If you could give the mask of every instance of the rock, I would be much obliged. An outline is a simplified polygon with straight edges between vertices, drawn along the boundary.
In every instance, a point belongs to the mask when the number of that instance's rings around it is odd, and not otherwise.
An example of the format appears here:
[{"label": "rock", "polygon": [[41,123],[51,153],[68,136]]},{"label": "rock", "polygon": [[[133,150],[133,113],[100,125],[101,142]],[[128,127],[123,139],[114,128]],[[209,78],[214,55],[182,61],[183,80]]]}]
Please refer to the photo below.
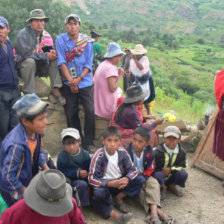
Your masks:
[{"label": "rock", "polygon": [[163,132],[166,127],[172,125],[176,126],[183,132],[189,131],[188,130],[188,126],[186,122],[182,120],[175,120],[177,121],[170,123],[172,122],[165,122],[160,125],[157,126],[156,129],[158,132]]},{"label": "rock", "polygon": [[203,118],[199,119],[199,120],[197,124],[198,131],[199,130],[204,130],[206,126]]},{"label": "rock", "polygon": [[45,81],[38,77],[35,77],[36,90],[36,94],[41,98],[44,97],[49,96],[50,92],[51,94],[51,89],[45,82]]}]

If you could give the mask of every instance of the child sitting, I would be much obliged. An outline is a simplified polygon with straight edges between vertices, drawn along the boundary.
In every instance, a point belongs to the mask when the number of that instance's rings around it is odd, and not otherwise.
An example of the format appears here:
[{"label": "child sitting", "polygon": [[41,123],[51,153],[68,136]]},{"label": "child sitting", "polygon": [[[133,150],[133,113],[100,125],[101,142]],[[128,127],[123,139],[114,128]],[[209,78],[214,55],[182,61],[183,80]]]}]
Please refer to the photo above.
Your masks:
[{"label": "child sitting", "polygon": [[71,128],[67,128],[62,130],[61,135],[63,145],[65,149],[60,152],[58,156],[57,163],[57,168],[66,176],[67,182],[71,184],[72,186],[77,188],[79,197],[81,204],[81,206],[88,206],[89,204],[88,189],[88,182],[87,180],[90,161],[90,157],[87,151],[83,149],[80,147],[81,143],[79,131],[77,129]]},{"label": "child sitting", "polygon": [[[90,166],[89,179],[89,183],[94,187],[93,192],[92,204],[98,213],[105,218],[111,217],[118,223],[125,223],[132,218],[132,214],[128,212],[128,209],[126,205],[122,200],[127,196],[134,197],[138,196],[144,182],[143,178],[138,175],[138,171],[127,152],[124,148],[120,147],[121,141],[120,142],[121,133],[117,127],[111,126],[106,128],[103,132],[102,137],[102,142],[104,146],[96,151],[92,158]],[[123,213],[128,213],[122,215],[118,213],[112,208],[113,202],[111,199],[110,194],[115,195],[115,207]]]},{"label": "child sitting", "polygon": [[188,175],[186,171],[185,172],[186,166],[186,154],[181,148],[179,144],[181,136],[181,133],[178,127],[174,126],[167,126],[164,130],[163,143],[159,145],[156,151],[156,171],[153,175],[158,181],[161,185],[163,194],[165,194],[167,186],[171,192],[180,197],[183,196],[183,191],[175,186],[178,185],[184,188]]},{"label": "child sitting", "polygon": [[139,196],[140,203],[144,206],[146,212],[149,213],[151,210],[151,214],[145,219],[148,223],[159,224],[161,223],[159,216],[165,224],[173,224],[173,219],[167,215],[161,210],[160,201],[160,186],[156,179],[151,176],[155,169],[155,153],[149,144],[150,138],[149,130],[144,127],[139,127],[134,130],[132,142],[128,147],[127,150],[131,157],[135,165],[138,169],[141,177],[144,178],[145,182]]}]

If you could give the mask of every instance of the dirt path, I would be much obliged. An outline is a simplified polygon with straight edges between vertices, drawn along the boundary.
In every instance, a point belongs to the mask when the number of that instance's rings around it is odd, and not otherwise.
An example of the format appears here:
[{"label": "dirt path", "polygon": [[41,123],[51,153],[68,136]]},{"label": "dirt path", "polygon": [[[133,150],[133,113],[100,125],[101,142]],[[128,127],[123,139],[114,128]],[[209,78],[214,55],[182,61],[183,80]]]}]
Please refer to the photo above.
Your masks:
[{"label": "dirt path", "polygon": [[[187,171],[189,175],[185,190],[185,194],[183,198],[179,198],[169,193],[167,194],[165,199],[161,203],[163,209],[170,215],[176,219],[178,224],[224,224],[224,197],[223,195],[224,189],[221,185],[221,181],[218,179],[196,168],[192,168],[188,167]],[[127,202],[134,217],[128,224],[145,224],[144,219],[146,215],[143,210],[141,206],[135,201],[128,199]],[[105,220],[95,213],[94,209],[88,208],[83,212],[87,218],[88,224],[102,224],[113,223],[112,220]],[[188,153],[187,157],[188,159],[188,164],[190,164],[191,159],[193,155],[192,153]]]}]

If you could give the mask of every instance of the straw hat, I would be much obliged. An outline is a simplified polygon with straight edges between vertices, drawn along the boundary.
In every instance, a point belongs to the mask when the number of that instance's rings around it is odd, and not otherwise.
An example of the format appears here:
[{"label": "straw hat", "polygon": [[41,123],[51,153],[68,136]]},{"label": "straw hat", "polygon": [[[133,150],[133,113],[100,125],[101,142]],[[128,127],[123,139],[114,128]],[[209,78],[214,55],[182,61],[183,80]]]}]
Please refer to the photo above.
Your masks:
[{"label": "straw hat", "polygon": [[138,43],[132,51],[131,50],[132,54],[137,55],[141,55],[147,53],[147,50],[142,46],[144,45],[139,44]]}]

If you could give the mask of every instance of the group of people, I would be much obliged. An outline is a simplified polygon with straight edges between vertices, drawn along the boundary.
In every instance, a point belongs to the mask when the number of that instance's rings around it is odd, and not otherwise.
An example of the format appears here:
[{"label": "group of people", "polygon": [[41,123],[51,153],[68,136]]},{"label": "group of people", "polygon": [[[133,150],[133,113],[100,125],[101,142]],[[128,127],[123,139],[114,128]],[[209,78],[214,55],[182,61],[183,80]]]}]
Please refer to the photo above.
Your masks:
[{"label": "group of people", "polygon": [[[85,219],[81,213],[83,207],[91,205],[104,218],[112,217],[117,223],[126,223],[131,219],[132,215],[123,199],[128,196],[134,198],[138,198],[148,214],[146,221],[153,224],[165,223],[170,224],[175,220],[163,212],[160,206],[161,191],[163,195],[169,190],[178,196],[182,196],[183,192],[176,185],[184,187],[187,178],[186,167],[186,155],[179,145],[181,134],[180,130],[174,126],[167,127],[164,131],[164,142],[160,145],[154,143],[155,127],[163,122],[163,118],[157,120],[153,115],[142,116],[142,104],[147,105],[155,96],[149,61],[146,55],[147,51],[140,43],[132,51],[129,47],[125,49],[127,54],[123,64],[123,69],[118,66],[124,53],[116,42],[109,43],[104,59],[100,56],[102,51],[97,43],[100,35],[94,30],[91,34],[95,41],[84,34],[80,34],[81,20],[76,14],[69,14],[65,19],[65,28],[67,32],[59,35],[56,39],[55,48],[50,33],[44,30],[45,24],[49,19],[40,8],[31,11],[27,21],[29,25],[22,29],[16,36],[15,53],[8,37],[10,30],[8,22],[5,18],[0,16],[0,144],[0,193],[5,202],[10,208],[5,210],[1,215],[0,223],[36,223],[85,223]],[[64,106],[68,128],[62,130],[61,134],[63,149],[57,157],[57,169],[50,169],[52,164],[47,160],[48,156],[42,149],[42,140],[47,124],[47,109],[48,103],[41,100],[35,93],[35,76],[49,76],[53,93],[59,103]],[[102,148],[96,150],[93,144],[95,132],[95,117],[108,120],[108,126],[102,133]],[[125,76],[126,84],[126,97],[118,97],[120,80]],[[85,111],[84,133],[82,132],[78,106],[81,101]],[[19,80],[17,73],[24,83],[21,89],[25,95],[21,98],[21,94],[18,85]],[[145,119],[156,119],[150,125]],[[93,50],[94,42],[99,52]],[[93,63],[96,70],[92,77]],[[158,145],[156,152],[151,148]],[[94,152],[92,159],[88,152]],[[114,210],[113,205],[121,212]],[[94,83],[94,93],[91,89]],[[113,202],[110,195],[115,197]]]}]

